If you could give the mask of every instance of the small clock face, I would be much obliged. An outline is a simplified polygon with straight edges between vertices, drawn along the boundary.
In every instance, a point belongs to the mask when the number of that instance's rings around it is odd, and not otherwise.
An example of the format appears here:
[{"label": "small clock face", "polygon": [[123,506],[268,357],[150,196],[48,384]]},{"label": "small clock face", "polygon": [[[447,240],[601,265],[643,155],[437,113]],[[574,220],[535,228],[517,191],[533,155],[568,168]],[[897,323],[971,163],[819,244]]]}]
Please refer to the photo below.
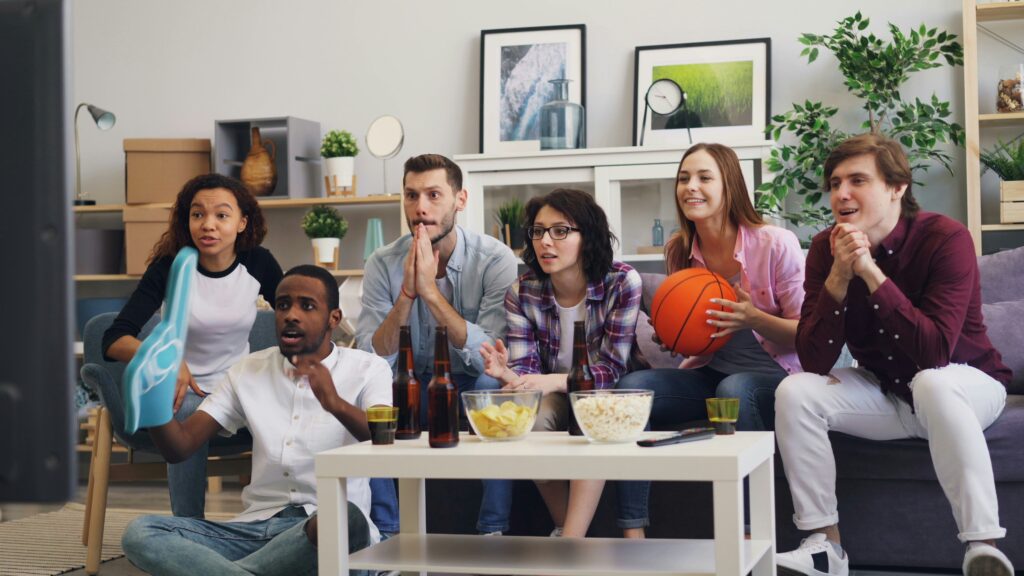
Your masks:
[{"label": "small clock face", "polygon": [[683,100],[683,91],[675,81],[667,79],[660,79],[651,84],[646,95],[646,101],[649,107],[656,113],[663,115],[671,114],[680,108]]}]

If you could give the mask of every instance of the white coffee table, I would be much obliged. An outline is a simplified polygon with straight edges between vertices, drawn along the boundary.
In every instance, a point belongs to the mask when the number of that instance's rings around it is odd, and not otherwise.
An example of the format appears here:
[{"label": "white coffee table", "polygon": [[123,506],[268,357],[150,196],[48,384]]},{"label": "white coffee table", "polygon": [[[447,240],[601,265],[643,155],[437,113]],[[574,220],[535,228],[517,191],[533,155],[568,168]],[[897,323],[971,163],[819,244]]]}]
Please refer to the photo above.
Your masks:
[{"label": "white coffee table", "polygon": [[[590,444],[584,439],[557,432],[533,433],[523,440],[503,443],[483,442],[474,436],[464,435],[459,446],[448,449],[429,449],[425,432],[420,440],[400,441],[391,446],[373,446],[368,442],[327,451],[316,456],[319,510],[319,568],[321,574],[346,574],[348,569],[367,569],[449,573],[606,576],[639,575],[744,575],[752,571],[757,576],[775,574],[773,469],[774,437],[770,432],[743,432],[695,442],[643,449],[634,444]],[[715,540],[630,540],[615,538],[586,539],[426,534],[425,487],[426,478],[573,479],[708,481],[713,482]],[[393,538],[348,556],[345,477],[397,477],[399,485],[401,532]],[[751,540],[744,540],[743,479],[749,475]]]}]

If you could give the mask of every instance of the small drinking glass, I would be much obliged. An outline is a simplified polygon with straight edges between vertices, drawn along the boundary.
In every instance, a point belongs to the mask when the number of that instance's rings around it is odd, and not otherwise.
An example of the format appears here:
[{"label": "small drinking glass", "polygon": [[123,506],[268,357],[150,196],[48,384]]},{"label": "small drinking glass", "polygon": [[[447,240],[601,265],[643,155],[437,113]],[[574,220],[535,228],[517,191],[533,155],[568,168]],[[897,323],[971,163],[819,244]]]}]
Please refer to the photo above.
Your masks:
[{"label": "small drinking glass", "polygon": [[717,435],[727,435],[735,433],[735,424],[738,418],[739,404],[739,398],[706,398],[706,404],[708,417],[715,429]]},{"label": "small drinking glass", "polygon": [[371,434],[371,442],[375,445],[387,445],[394,444],[399,408],[387,406],[374,406],[367,409],[366,413],[369,427]]}]

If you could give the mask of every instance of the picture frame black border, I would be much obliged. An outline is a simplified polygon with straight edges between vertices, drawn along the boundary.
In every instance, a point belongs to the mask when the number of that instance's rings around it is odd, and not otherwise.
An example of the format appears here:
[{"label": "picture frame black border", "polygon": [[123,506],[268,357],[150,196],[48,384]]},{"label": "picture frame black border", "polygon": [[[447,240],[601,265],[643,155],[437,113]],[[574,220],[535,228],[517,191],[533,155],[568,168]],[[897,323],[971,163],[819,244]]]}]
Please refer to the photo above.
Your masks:
[{"label": "picture frame black border", "polygon": [[771,37],[766,37],[755,38],[688,43],[638,46],[634,48],[634,71],[632,125],[632,146],[638,146],[639,137],[638,128],[638,106],[642,100],[639,96],[639,61],[641,52],[648,51],[715,46],[764,43],[766,52],[765,65],[765,127],[769,125],[771,117]]},{"label": "picture frame black border", "polygon": [[[484,154],[484,119],[486,115],[484,96],[484,83],[486,79],[485,47],[488,35],[496,36],[502,34],[507,34],[527,32],[537,32],[557,30],[578,30],[580,34],[580,68],[581,72],[580,85],[580,104],[586,111],[586,54],[587,50],[586,37],[586,24],[573,24],[569,25],[560,25],[494,29],[481,30],[479,53],[480,62],[479,111],[479,153]],[[584,132],[586,129],[587,115],[584,113]]]}]

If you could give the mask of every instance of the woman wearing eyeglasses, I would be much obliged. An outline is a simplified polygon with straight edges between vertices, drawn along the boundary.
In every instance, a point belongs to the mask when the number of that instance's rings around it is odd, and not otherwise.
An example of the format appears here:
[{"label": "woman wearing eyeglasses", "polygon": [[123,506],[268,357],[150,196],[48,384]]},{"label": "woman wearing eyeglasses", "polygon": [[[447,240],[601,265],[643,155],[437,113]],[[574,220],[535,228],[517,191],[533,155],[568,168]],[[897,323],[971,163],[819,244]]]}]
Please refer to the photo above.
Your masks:
[{"label": "woman wearing eyeglasses", "polygon": [[[575,320],[585,321],[589,361],[597,389],[613,388],[617,380],[628,371],[649,366],[637,347],[635,332],[641,297],[641,277],[628,264],[612,261],[612,237],[605,214],[590,195],[574,189],[557,189],[546,195],[531,199],[526,206],[527,238],[523,259],[530,270],[520,278],[518,295],[510,289],[505,300],[508,348],[499,340],[481,347],[486,373],[501,381],[504,389],[537,389],[544,393],[534,430],[566,430],[568,422],[567,376],[571,366]],[[537,484],[556,526],[553,536],[585,537],[603,489],[604,480],[542,481]]]}]

